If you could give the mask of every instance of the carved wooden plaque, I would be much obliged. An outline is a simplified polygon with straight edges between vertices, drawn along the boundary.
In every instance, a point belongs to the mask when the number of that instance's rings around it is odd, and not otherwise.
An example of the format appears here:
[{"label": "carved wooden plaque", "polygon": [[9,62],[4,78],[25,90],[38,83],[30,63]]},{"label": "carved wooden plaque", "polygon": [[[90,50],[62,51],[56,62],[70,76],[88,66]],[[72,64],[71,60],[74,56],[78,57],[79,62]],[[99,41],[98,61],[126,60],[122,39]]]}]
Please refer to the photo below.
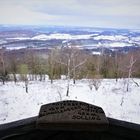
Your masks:
[{"label": "carved wooden plaque", "polygon": [[93,128],[93,130],[102,130],[102,128],[105,129],[108,125],[108,121],[102,108],[89,104],[83,102],[75,101],[62,101],[60,102],[52,103],[45,105],[42,106],[40,110],[39,116],[37,122],[37,127],[40,128],[57,129],[64,130],[62,129],[77,130],[82,130],[89,129]]}]

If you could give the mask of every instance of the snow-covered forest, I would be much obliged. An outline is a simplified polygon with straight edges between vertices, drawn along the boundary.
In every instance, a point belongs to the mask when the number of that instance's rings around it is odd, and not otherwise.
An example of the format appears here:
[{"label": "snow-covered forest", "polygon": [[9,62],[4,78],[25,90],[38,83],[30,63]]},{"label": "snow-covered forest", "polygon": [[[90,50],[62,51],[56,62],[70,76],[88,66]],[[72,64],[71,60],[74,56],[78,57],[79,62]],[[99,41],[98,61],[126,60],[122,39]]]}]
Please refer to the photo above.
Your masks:
[{"label": "snow-covered forest", "polygon": [[131,122],[140,123],[140,118],[139,120],[140,112],[140,78],[139,80],[140,72],[140,58],[139,51],[134,51],[127,53],[115,53],[111,55],[107,53],[106,54],[102,48],[102,53],[99,55],[94,55],[88,52],[79,49],[72,46],[66,42],[61,48],[57,47],[50,50],[37,51],[31,48],[28,48],[24,50],[13,50],[8,52],[1,48],[0,55],[0,101],[0,123],[5,123],[29,117],[38,115],[39,109],[41,105],[52,102],[64,100],[76,100],[83,101],[89,103],[94,104],[103,108],[106,114],[106,116]]}]

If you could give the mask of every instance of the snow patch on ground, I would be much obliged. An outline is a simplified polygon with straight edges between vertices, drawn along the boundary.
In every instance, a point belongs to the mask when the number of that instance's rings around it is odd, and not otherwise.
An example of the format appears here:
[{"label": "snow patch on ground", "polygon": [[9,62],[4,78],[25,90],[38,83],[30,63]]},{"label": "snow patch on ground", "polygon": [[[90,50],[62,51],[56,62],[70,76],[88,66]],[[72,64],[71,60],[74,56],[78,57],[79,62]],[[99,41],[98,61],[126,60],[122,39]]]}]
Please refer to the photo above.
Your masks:
[{"label": "snow patch on ground", "polygon": [[80,35],[79,35],[63,34],[65,33],[61,34],[63,33],[54,33],[49,35],[45,34],[41,34],[34,36],[30,38],[31,37],[21,37],[11,38],[7,38],[10,40],[14,39],[15,40],[41,40],[45,41],[46,40],[57,39],[61,39],[64,40],[62,39],[70,40],[85,39],[89,39],[95,34],[90,34],[84,35],[86,34]]},{"label": "snow patch on ground", "polygon": [[[87,80],[78,80],[75,85],[74,85],[71,80],[70,87],[70,92],[68,98],[66,95],[67,80],[55,80],[53,84],[50,83],[50,79],[44,82],[36,81],[30,81],[29,84],[29,93],[25,93],[25,86],[23,82],[19,82],[16,84],[13,82],[8,82],[4,85],[3,86],[0,82],[0,124],[2,124],[22,119],[38,115],[39,111],[41,105],[53,102],[64,100],[75,100],[82,101],[102,107],[105,112],[106,116],[118,119],[136,123],[140,123],[140,88],[131,81],[130,85],[129,90],[130,91],[126,92],[126,78],[125,80],[121,79],[117,82],[113,79],[103,79],[101,85],[98,90],[97,92],[94,87],[90,91],[89,85],[89,81]],[[136,82],[140,84],[140,79],[134,79]]]},{"label": "snow patch on ground", "polygon": [[132,37],[132,40],[138,42],[140,41],[140,36],[136,37]]},{"label": "snow patch on ground", "polygon": [[124,40],[128,40],[128,37],[120,35],[114,35],[116,36],[110,35],[102,35],[94,37],[95,40],[100,40],[101,39],[106,40],[119,41]]},{"label": "snow patch on ground", "polygon": [[54,34],[46,35],[44,34],[38,35],[32,38],[34,41],[34,39],[41,40],[45,40],[58,39],[67,39],[71,40],[76,39],[89,39],[92,35],[93,34],[85,35],[76,35],[64,34],[56,33],[58,34]]},{"label": "snow patch on ground", "polygon": [[121,42],[115,42],[111,43],[105,43],[104,46],[109,47],[122,47],[131,46],[132,44]]}]

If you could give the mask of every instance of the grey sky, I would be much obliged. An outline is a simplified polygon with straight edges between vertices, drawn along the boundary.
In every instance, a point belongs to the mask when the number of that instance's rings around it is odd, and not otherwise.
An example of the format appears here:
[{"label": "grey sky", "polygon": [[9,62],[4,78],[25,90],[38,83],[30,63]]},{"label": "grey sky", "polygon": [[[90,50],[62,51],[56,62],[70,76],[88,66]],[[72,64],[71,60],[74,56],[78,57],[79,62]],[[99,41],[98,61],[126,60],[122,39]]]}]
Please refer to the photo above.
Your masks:
[{"label": "grey sky", "polygon": [[0,24],[32,24],[36,25],[40,24],[47,25],[66,25],[86,26],[98,27],[102,27],[129,28],[140,28],[140,0],[0,0]]}]

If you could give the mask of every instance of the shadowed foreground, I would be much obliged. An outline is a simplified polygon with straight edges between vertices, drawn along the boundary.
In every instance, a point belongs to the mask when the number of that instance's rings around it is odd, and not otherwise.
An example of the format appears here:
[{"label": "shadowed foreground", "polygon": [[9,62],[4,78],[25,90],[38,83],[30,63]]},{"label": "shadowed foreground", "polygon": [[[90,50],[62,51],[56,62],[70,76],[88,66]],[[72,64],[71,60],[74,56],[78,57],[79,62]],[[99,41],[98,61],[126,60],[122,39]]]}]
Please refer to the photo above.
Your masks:
[{"label": "shadowed foreground", "polygon": [[91,105],[86,103],[74,101],[63,101],[61,102],[53,103],[45,105],[42,106],[40,110],[39,116],[26,119],[6,124],[2,125],[0,125],[0,139],[3,140],[34,140],[38,139],[43,140],[49,140],[47,139],[56,140],[62,139],[73,140],[82,139],[82,140],[86,139],[97,140],[133,140],[140,139],[140,125],[135,124],[117,120],[109,118],[106,118],[103,110],[99,107]]}]

